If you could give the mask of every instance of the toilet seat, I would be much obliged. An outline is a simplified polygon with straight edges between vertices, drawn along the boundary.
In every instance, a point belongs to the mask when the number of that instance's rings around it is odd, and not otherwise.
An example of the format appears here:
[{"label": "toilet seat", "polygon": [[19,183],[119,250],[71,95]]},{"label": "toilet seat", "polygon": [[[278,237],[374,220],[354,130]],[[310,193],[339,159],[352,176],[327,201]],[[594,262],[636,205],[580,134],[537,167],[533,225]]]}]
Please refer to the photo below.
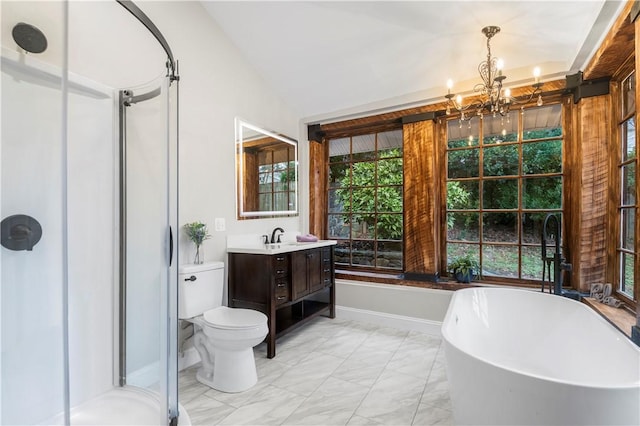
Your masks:
[{"label": "toilet seat", "polygon": [[237,330],[246,329],[250,329],[260,327],[267,323],[267,316],[261,312],[250,309],[236,308],[231,308],[224,306],[205,311],[203,317],[207,325],[219,329]]}]

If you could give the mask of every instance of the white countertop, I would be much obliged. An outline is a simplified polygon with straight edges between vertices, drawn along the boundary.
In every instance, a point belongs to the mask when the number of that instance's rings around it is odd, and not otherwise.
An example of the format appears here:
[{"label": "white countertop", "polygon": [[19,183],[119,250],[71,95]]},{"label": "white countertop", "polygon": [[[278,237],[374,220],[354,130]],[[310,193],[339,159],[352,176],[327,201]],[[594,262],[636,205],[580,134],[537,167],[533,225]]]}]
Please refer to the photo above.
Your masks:
[{"label": "white countertop", "polygon": [[316,242],[286,242],[269,244],[253,245],[240,245],[233,247],[227,247],[227,252],[232,253],[260,254],[271,255],[316,248],[334,245],[338,242],[335,240],[319,240]]}]

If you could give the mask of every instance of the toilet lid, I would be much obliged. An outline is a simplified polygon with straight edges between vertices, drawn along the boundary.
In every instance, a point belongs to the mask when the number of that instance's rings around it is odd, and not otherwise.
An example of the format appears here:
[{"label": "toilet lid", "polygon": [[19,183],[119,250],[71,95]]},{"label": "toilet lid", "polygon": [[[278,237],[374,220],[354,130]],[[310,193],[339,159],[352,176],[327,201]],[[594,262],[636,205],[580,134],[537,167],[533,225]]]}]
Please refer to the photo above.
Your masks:
[{"label": "toilet lid", "polygon": [[266,315],[256,310],[237,308],[229,308],[224,306],[207,311],[203,314],[205,321],[215,327],[230,329],[240,329],[257,327],[266,323],[267,319]]}]

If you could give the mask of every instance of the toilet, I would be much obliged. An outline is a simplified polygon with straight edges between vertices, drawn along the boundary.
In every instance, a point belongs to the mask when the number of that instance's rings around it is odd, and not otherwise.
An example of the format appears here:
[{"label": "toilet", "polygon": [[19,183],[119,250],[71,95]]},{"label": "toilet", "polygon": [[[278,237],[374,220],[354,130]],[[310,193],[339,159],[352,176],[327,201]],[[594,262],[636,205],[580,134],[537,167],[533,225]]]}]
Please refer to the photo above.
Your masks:
[{"label": "toilet", "polygon": [[202,364],[196,375],[198,381],[214,389],[225,392],[242,392],[257,384],[257,375],[253,347],[261,343],[268,333],[267,316],[261,312],[249,309],[231,308],[222,305],[222,300],[224,285],[224,262],[210,262],[197,265],[184,265],[179,268],[179,295],[178,318],[193,323],[195,332],[193,338],[194,346],[200,356]]}]

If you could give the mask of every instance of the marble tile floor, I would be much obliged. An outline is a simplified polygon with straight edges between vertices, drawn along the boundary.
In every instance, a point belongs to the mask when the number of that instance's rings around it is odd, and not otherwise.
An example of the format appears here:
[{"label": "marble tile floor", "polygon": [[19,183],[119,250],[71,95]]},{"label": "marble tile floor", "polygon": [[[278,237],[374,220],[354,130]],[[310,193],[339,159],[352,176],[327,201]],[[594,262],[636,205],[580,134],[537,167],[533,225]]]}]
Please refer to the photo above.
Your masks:
[{"label": "marble tile floor", "polygon": [[179,400],[189,413],[193,425],[440,425],[453,424],[444,359],[443,347],[440,338],[416,332],[383,327],[362,322],[318,317],[303,327],[278,339],[276,358],[266,359],[266,343],[255,348],[258,383],[248,391],[234,394],[220,392],[198,383],[195,377],[198,364],[181,372],[179,378]]}]

